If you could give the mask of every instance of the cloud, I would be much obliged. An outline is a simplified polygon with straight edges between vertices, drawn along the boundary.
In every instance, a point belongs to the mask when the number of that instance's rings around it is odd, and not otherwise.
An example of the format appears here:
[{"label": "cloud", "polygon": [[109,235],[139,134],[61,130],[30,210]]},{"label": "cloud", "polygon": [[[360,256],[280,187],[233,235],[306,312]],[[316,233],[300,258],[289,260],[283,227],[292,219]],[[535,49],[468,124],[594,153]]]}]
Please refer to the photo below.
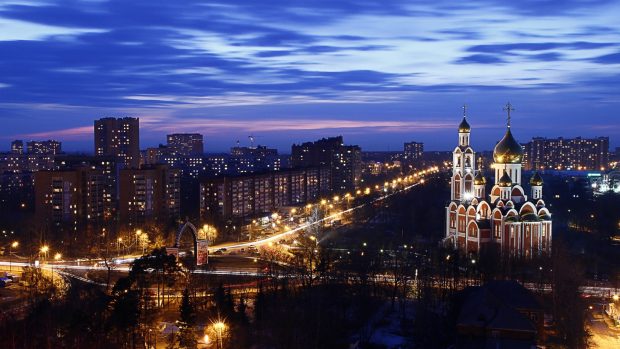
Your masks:
[{"label": "cloud", "polygon": [[463,57],[456,61],[456,63],[465,64],[471,63],[476,64],[497,64],[506,63],[506,61],[496,55],[488,54],[474,54],[476,55],[471,55]]},{"label": "cloud", "polygon": [[620,52],[616,53],[614,53],[600,56],[592,59],[593,62],[601,64],[620,64]]},{"label": "cloud", "polygon": [[32,133],[20,134],[14,135],[8,138],[15,139],[38,139],[70,140],[92,138],[93,132],[93,126],[83,126],[81,127],[77,127],[65,129],[55,130]]},{"label": "cloud", "polygon": [[[517,95],[526,104],[542,106],[561,105],[566,99],[584,102],[572,110],[587,114],[589,101],[605,101],[606,106],[614,103],[610,92],[620,88],[615,71],[620,60],[620,33],[615,16],[620,10],[618,2],[570,0],[566,2],[475,0],[462,3],[440,0],[430,3],[397,0],[388,2],[275,0],[271,1],[186,1],[118,0],[81,2],[35,0],[0,4],[0,82],[3,120],[8,120],[6,134],[27,134],[48,130],[52,113],[66,129],[78,128],[104,113],[130,110],[160,115],[165,119],[180,114],[217,113],[234,119],[239,113],[252,120],[270,119],[262,110],[269,107],[296,115],[321,108],[323,120],[355,118],[359,111],[372,110],[374,114],[362,116],[369,119],[406,105],[414,110],[421,103],[429,103],[428,110],[447,111],[446,97],[458,104],[482,94],[503,100]],[[25,130],[19,119],[9,120],[9,116],[31,117],[30,130]],[[550,123],[561,119],[566,113],[547,112]],[[378,126],[373,129],[380,133],[391,128]],[[62,105],[72,110],[62,114]]]}]

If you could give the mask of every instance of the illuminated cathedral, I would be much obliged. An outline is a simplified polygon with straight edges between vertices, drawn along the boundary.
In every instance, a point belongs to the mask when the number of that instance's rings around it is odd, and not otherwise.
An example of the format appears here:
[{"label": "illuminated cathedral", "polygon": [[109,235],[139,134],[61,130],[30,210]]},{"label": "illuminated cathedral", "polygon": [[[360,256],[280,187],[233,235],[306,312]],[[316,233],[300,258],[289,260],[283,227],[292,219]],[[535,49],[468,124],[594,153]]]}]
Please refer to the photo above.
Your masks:
[{"label": "illuminated cathedral", "polygon": [[468,124],[465,106],[462,120],[458,128],[458,145],[453,152],[453,168],[451,180],[451,200],[446,209],[446,243],[467,254],[477,254],[482,250],[489,247],[499,249],[504,256],[531,258],[537,256],[550,254],[552,238],[552,224],[551,215],[543,200],[543,180],[537,172],[533,174],[529,182],[530,196],[527,195],[522,182],[522,170],[523,150],[512,134],[510,122],[511,105],[507,104],[505,109],[508,114],[507,128],[503,137],[494,148],[492,169],[494,173],[494,181],[489,195],[486,194],[487,182],[480,163],[476,167],[476,154],[470,145],[471,126]]}]

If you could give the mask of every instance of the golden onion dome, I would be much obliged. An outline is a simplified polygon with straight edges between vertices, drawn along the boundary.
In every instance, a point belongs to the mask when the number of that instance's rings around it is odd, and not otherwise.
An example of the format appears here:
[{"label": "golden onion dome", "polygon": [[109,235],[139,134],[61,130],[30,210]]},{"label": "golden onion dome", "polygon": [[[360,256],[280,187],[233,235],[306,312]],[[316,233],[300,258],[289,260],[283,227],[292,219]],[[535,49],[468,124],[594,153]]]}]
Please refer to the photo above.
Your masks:
[{"label": "golden onion dome", "polygon": [[493,152],[494,162],[501,164],[512,164],[521,163],[523,158],[523,150],[520,144],[516,141],[511,132],[510,126],[508,128],[505,135],[495,147]]},{"label": "golden onion dome", "polygon": [[503,175],[502,176],[499,180],[499,185],[503,187],[509,187],[512,185],[512,181],[510,177],[506,171],[503,171]]},{"label": "golden onion dome", "polygon": [[482,171],[479,171],[477,175],[475,176],[474,180],[474,184],[477,185],[482,185],[486,184],[486,178],[482,175]]},{"label": "golden onion dome", "polygon": [[470,132],[471,130],[471,128],[469,124],[466,119],[466,117],[463,117],[463,119],[458,128],[459,132]]},{"label": "golden onion dome", "polygon": [[530,185],[535,186],[542,186],[543,184],[543,180],[538,171],[536,171],[530,180]]}]

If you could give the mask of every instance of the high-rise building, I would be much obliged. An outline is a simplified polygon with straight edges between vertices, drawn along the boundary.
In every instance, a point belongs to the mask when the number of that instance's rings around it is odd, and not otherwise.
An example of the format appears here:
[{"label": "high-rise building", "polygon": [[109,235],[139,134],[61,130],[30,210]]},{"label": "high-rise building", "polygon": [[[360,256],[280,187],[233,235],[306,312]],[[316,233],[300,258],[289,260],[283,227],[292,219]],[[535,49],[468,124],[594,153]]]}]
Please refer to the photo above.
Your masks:
[{"label": "high-rise building", "polygon": [[258,145],[259,146],[245,147],[236,146],[231,148],[229,160],[229,166],[234,172],[239,174],[248,173],[252,173],[270,171],[276,171],[280,170],[281,164],[277,149],[273,149]]},{"label": "high-rise building", "polygon": [[180,214],[180,179],[179,170],[171,169],[164,165],[154,165],[152,166],[144,166],[139,169],[123,169],[120,171],[119,186],[119,213],[121,221],[126,222],[133,226],[141,224],[149,221],[158,221],[163,222],[178,219]]},{"label": "high-rise building", "polygon": [[361,150],[359,146],[344,146],[342,136],[336,137],[324,138],[314,142],[308,142],[292,146],[291,159],[291,167],[296,168],[319,167],[329,167],[332,176],[330,182],[332,191],[343,191],[355,189],[358,185],[361,178],[362,165],[361,156]]},{"label": "high-rise building", "polygon": [[600,137],[589,139],[579,137],[571,139],[558,138],[554,139],[549,139],[540,137],[536,137],[524,145],[524,168],[527,170],[543,170],[547,169],[566,170],[604,170],[608,167],[609,159],[609,137]]},{"label": "high-rise building", "polygon": [[176,155],[185,156],[189,156],[202,155],[204,152],[203,135],[196,133],[185,133],[181,134],[177,133],[178,134],[171,134],[167,135],[167,147],[172,154]]},{"label": "high-rise building", "polygon": [[[466,254],[478,254],[481,250],[489,248],[499,250],[503,255],[530,258],[542,255],[549,255],[551,251],[552,233],[551,214],[543,199],[543,180],[537,172],[529,179],[531,195],[527,195],[523,186],[522,173],[523,149],[515,139],[511,131],[509,110],[506,134],[495,147],[493,154],[495,178],[490,194],[486,195],[486,181],[481,168],[476,168],[476,154],[470,145],[470,136],[471,128],[465,116],[458,128],[459,142],[453,153],[453,167],[451,181],[451,201],[445,209],[446,222],[444,243]],[[509,104],[506,109],[512,110]]]},{"label": "high-rise building", "polygon": [[329,193],[331,177],[329,167],[309,168],[287,169],[279,171],[256,174],[248,174],[233,176],[212,177],[202,180],[200,187],[200,206],[201,216],[206,219],[218,219],[223,220],[233,218],[245,218],[272,212],[280,207],[303,204],[309,200],[314,200]]},{"label": "high-rise building", "polygon": [[108,188],[105,177],[102,172],[88,167],[83,167],[78,169],[50,171],[40,171],[35,174],[35,212],[38,219],[51,227],[63,225],[68,225],[75,229],[80,225],[89,224],[102,224],[105,218],[109,218],[109,208],[111,204],[110,198],[106,191]]},{"label": "high-rise building", "polygon": [[407,165],[411,165],[420,160],[422,157],[424,149],[424,143],[420,142],[408,142],[404,144],[403,160]]},{"label": "high-rise building", "polygon": [[341,146],[339,150],[333,153],[332,172],[332,187],[334,191],[341,192],[349,190],[353,190],[357,188],[360,182],[362,169],[361,153],[361,149],[358,145]]},{"label": "high-rise building", "polygon": [[53,140],[48,140],[46,141],[31,141],[27,142],[27,152],[30,154],[39,154],[52,155],[56,155],[61,153],[61,142]]},{"label": "high-rise building", "polygon": [[112,156],[116,158],[118,164],[126,168],[138,168],[140,163],[139,132],[139,118],[124,117],[126,118],[104,118],[94,121],[95,156]]},{"label": "high-rise building", "polygon": [[23,140],[15,140],[11,142],[11,153],[14,154],[23,154],[24,152],[24,145]]}]

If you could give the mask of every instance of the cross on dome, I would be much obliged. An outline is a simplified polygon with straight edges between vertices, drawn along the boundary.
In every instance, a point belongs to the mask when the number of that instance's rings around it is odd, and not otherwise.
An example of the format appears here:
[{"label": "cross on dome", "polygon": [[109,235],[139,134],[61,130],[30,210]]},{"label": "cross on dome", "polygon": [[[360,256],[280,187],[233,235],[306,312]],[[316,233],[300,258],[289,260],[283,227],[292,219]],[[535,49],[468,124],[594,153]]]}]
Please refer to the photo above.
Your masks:
[{"label": "cross on dome", "polygon": [[504,106],[503,110],[507,112],[507,127],[510,128],[511,126],[511,111],[513,111],[515,110],[510,102],[506,102],[508,103]]}]

